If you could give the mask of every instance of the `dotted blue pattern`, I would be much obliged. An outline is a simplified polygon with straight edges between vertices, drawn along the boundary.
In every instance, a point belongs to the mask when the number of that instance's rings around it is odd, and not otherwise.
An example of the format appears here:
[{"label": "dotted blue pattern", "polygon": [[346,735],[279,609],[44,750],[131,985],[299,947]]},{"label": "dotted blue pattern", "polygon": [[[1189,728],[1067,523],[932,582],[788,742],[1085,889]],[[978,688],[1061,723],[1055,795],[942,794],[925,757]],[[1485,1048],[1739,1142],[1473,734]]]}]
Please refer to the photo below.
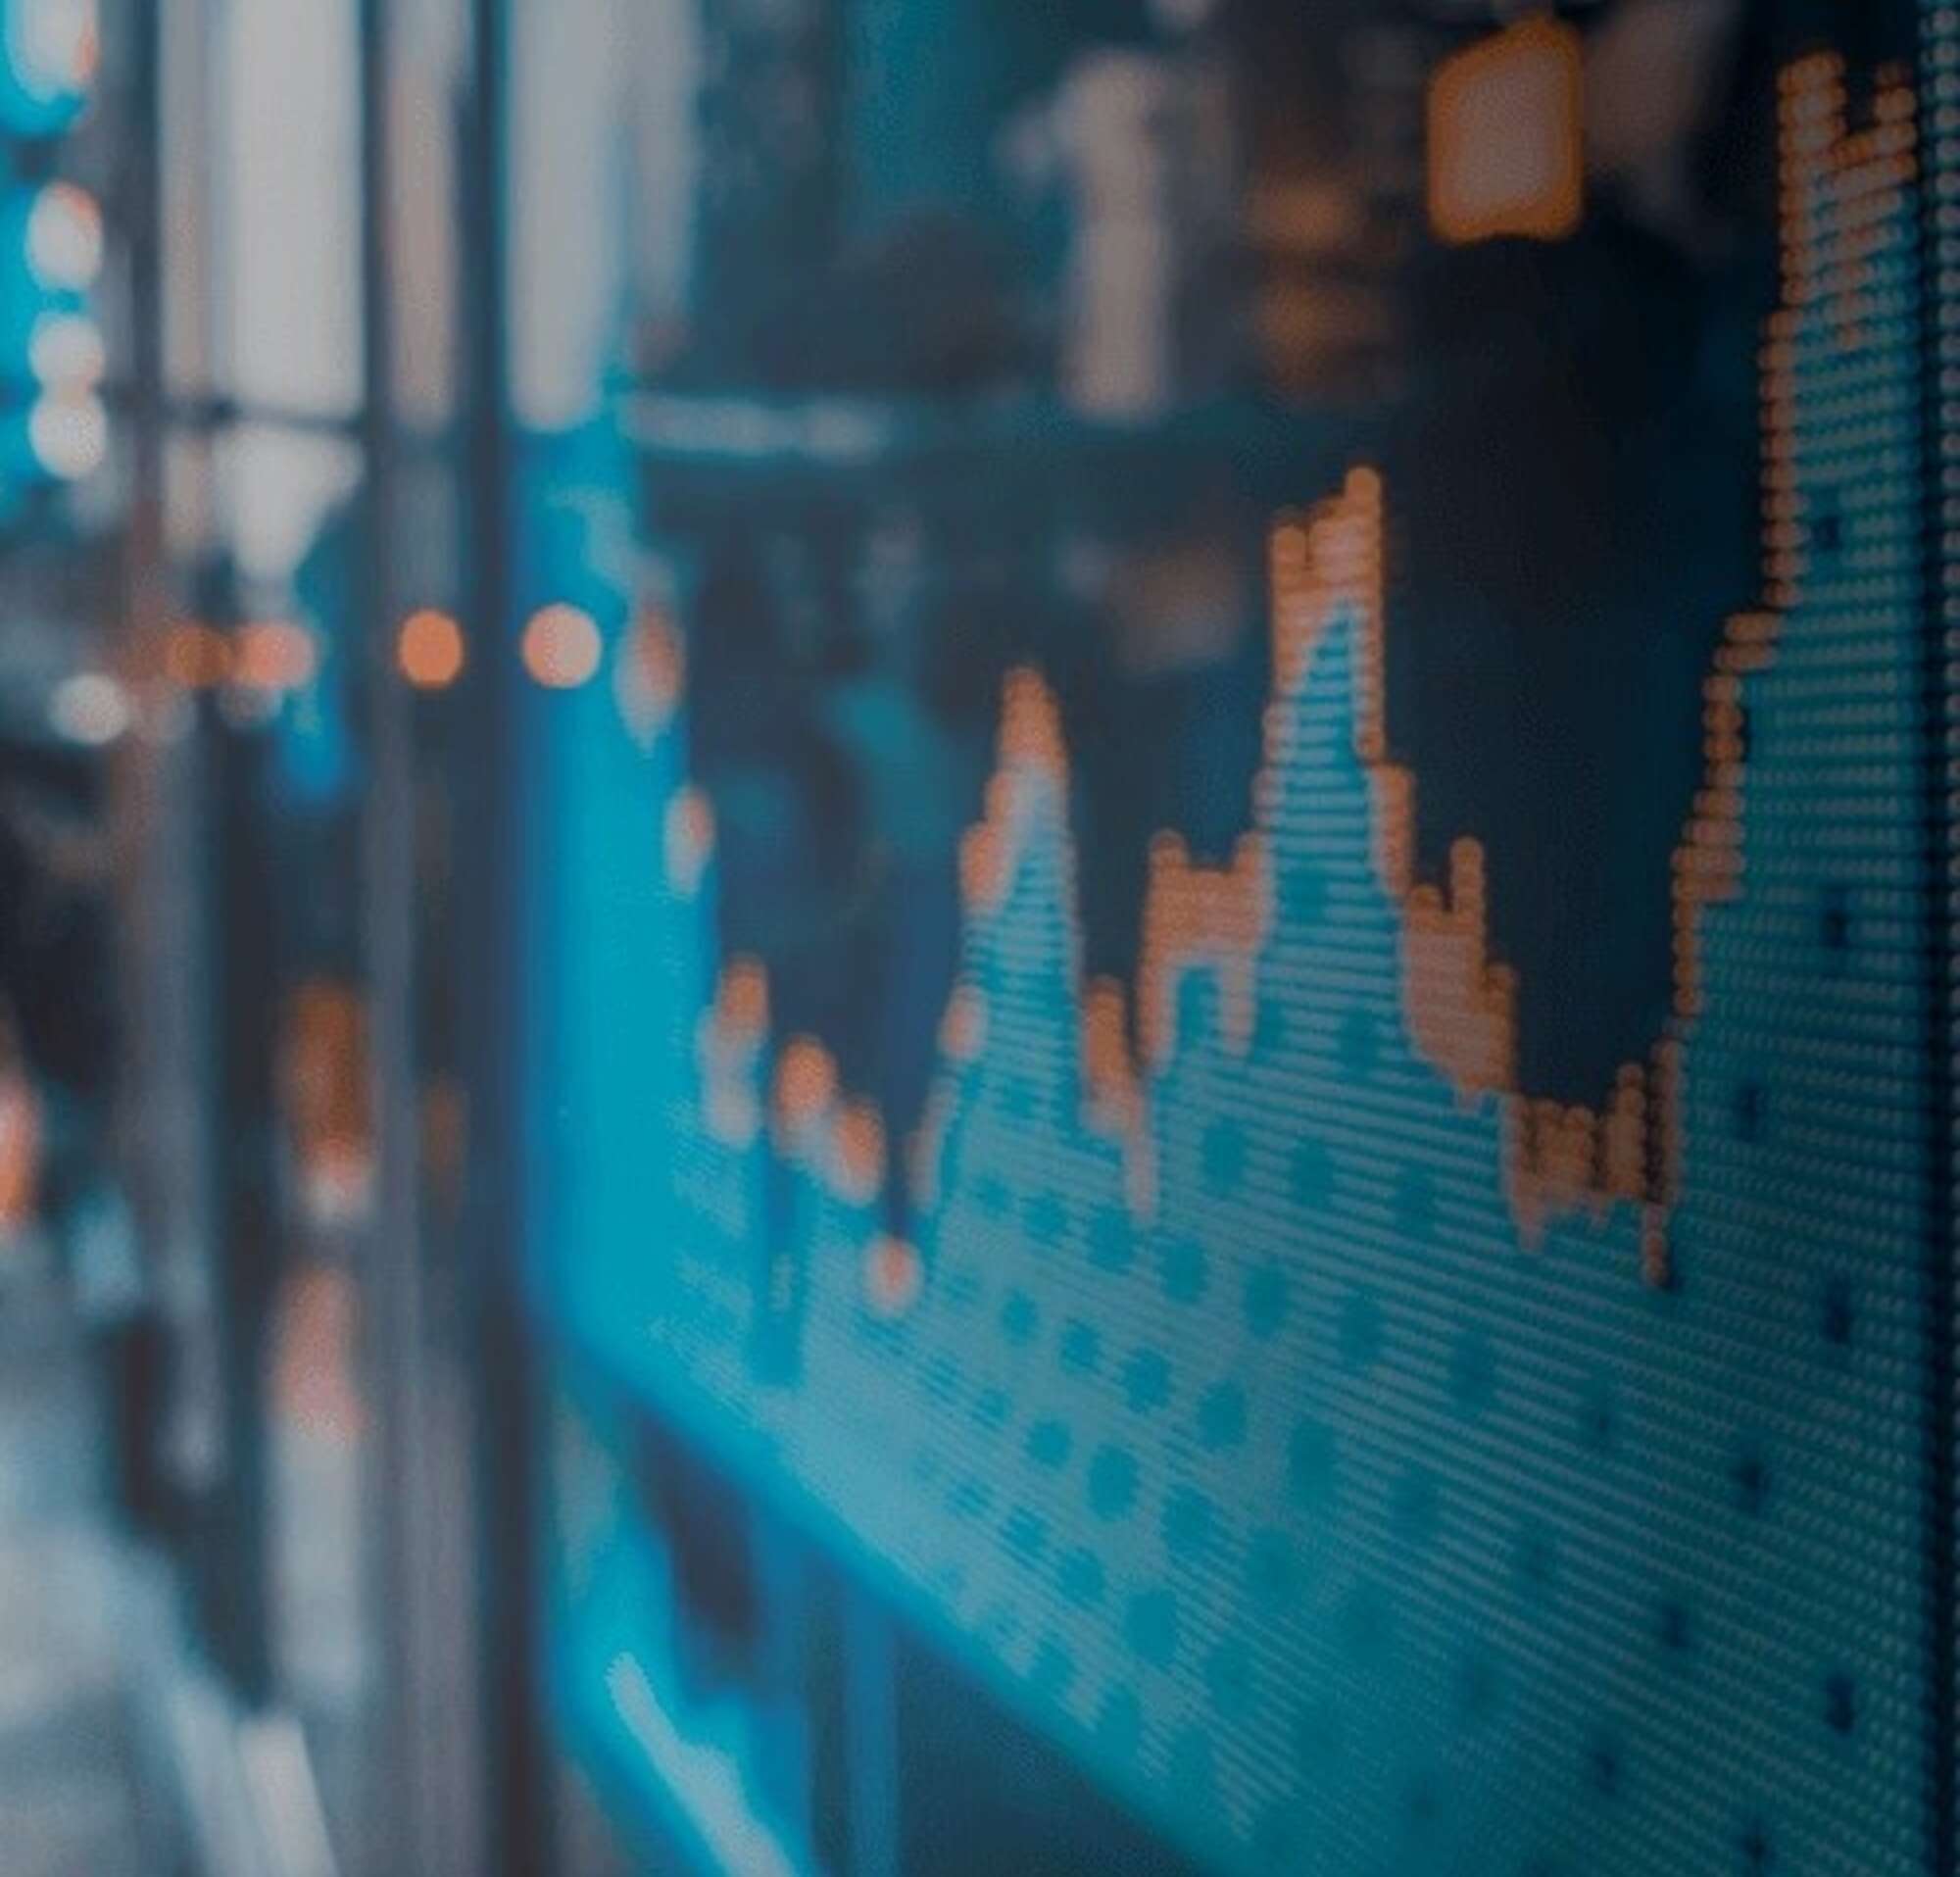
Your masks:
[{"label": "dotted blue pattern", "polygon": [[[1212,1867],[1305,1873],[1808,1873],[1890,1877],[1926,1870],[1931,1767],[1925,1248],[1930,1227],[1927,933],[1921,736],[1915,201],[1894,195],[1848,322],[1835,297],[1861,198],[1855,171],[1816,178],[1821,258],[1793,286],[1798,524],[1832,515],[1768,669],[1750,678],[1743,892],[1701,917],[1705,1011],[1687,1034],[1673,1286],[1644,1285],[1633,1213],[1557,1223],[1528,1252],[1504,1201],[1496,1109],[1467,1106],[1410,1047],[1400,996],[1400,919],[1371,862],[1369,780],[1354,751],[1357,621],[1335,620],[1287,711],[1289,759],[1267,810],[1278,896],[1249,1049],[1225,1043],[1210,975],[1184,978],[1174,1046],[1150,1094],[1159,1197],[1148,1224],[1131,1214],[1120,1147],[1086,1125],[1065,804],[1039,768],[1012,771],[1009,878],[970,930],[964,974],[986,1009],[983,1047],[943,1073],[947,1122],[919,1236],[927,1276],[917,1308],[894,1324],[867,1309],[862,1269],[879,1218],[769,1145],[724,1146],[707,1128],[703,1024],[713,977],[713,866],[692,892],[669,883],[661,830],[685,774],[684,722],[635,744],[600,690],[553,701],[556,988],[546,1051],[559,1298],[588,1344],[760,1483],[788,1495],[1072,1752]],[[760,1103],[767,1062],[716,1064],[720,1090]]]}]

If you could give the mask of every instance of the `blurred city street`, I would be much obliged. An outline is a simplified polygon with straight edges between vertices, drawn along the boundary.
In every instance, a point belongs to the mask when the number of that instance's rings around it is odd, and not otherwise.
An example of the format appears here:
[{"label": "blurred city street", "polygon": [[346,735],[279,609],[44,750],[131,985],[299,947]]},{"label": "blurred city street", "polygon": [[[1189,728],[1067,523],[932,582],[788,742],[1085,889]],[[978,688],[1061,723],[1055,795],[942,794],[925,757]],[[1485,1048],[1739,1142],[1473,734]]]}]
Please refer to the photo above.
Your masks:
[{"label": "blurred city street", "polygon": [[117,1618],[135,1590],[125,1543],[113,1528],[105,1505],[101,1420],[78,1327],[49,1282],[37,1275],[19,1278],[0,1294],[0,1867],[11,1877],[150,1877],[161,1870],[145,1831],[128,1664],[129,1634]]}]

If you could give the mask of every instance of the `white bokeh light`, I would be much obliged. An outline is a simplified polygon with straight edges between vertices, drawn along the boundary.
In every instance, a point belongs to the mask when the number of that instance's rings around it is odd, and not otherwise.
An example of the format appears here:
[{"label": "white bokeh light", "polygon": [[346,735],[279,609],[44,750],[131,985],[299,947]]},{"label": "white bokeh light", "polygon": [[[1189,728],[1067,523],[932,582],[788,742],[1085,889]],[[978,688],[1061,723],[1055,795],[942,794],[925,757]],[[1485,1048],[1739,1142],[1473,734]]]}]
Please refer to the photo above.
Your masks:
[{"label": "white bokeh light", "polygon": [[55,689],[48,708],[49,725],[65,740],[88,747],[102,747],[117,741],[127,732],[133,719],[130,701],[122,686],[115,678],[100,672],[83,672],[66,678]]},{"label": "white bokeh light", "polygon": [[100,274],[104,251],[103,223],[99,206],[89,192],[73,182],[55,181],[40,190],[29,213],[26,229],[26,259],[35,283],[50,290],[82,291],[93,285]]},{"label": "white bokeh light", "polygon": [[77,314],[46,314],[36,321],[29,339],[28,360],[33,376],[43,385],[53,387],[92,387],[101,380],[107,364],[103,334],[93,320]]},{"label": "white bokeh light", "polygon": [[21,84],[31,95],[42,101],[87,91],[95,75],[99,43],[96,0],[21,0],[14,18],[9,47]]},{"label": "white bokeh light", "polygon": [[108,418],[100,399],[91,394],[43,396],[34,406],[28,418],[28,439],[36,461],[51,474],[63,480],[79,480],[99,468],[107,455]]}]

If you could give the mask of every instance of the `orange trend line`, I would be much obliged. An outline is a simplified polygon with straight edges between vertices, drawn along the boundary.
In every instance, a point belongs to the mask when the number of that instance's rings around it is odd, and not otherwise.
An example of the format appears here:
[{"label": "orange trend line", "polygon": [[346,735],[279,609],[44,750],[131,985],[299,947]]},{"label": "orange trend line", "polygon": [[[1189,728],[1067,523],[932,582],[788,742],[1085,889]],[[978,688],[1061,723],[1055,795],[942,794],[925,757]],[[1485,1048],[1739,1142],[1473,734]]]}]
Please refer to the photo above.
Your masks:
[{"label": "orange trend line", "polygon": [[[1740,890],[1744,743],[1741,679],[1769,664],[1783,616],[1795,603],[1805,569],[1794,459],[1796,322],[1824,273],[1840,345],[1859,344],[1873,251],[1913,176],[1913,97],[1895,76],[1880,87],[1870,128],[1847,134],[1841,62],[1823,54],[1788,69],[1781,83],[1784,297],[1764,345],[1765,605],[1731,618],[1704,688],[1704,777],[1673,861],[1675,1013],[1647,1062],[1623,1064],[1601,1109],[1532,1097],[1517,1085],[1517,974],[1490,957],[1485,851],[1470,837],[1452,844],[1446,885],[1414,878],[1416,778],[1389,758],[1384,718],[1384,499],[1380,475],[1365,467],[1306,519],[1283,518],[1271,536],[1273,694],[1250,829],[1223,866],[1196,863],[1178,836],[1160,833],[1152,849],[1137,986],[1137,1036],[1145,1066],[1160,1066],[1172,1046],[1177,983],[1190,968],[1217,973],[1226,1041],[1242,1049],[1251,1036],[1257,959],[1275,914],[1269,832],[1273,796],[1287,762],[1285,704],[1302,688],[1318,641],[1336,618],[1351,617],[1357,634],[1354,744],[1368,774],[1376,872],[1401,914],[1403,1012],[1414,1048],[1467,1099],[1494,1096],[1502,1112],[1505,1193],[1524,1242],[1536,1245],[1553,1216],[1629,1202],[1642,1208],[1642,1268],[1652,1282],[1667,1277],[1666,1221],[1678,1191],[1682,1148],[1681,1057],[1685,1034],[1701,1006],[1700,912]],[[1038,766],[1062,784],[1066,762],[1054,699],[1036,674],[1012,673],[1004,694],[1000,771],[964,857],[967,892],[976,909],[995,901],[1010,871],[1012,769]],[[1130,1056],[1122,988],[1102,980],[1085,988],[1083,1056],[1096,1112],[1147,1155],[1146,1081]],[[1847,253],[1824,254],[1818,210],[1828,197],[1840,231],[1858,207]],[[1147,1205],[1152,1173],[1141,1165],[1132,1191]]]},{"label": "orange trend line", "polygon": [[[1137,983],[1136,1061],[1122,986],[1102,978],[1082,988],[1083,1062],[1093,1120],[1126,1142],[1132,1203],[1147,1212],[1155,1200],[1148,1119],[1148,1079],[1171,1050],[1178,981],[1193,967],[1217,973],[1226,1041],[1243,1050],[1251,1038],[1258,957],[1275,915],[1269,834],[1273,801],[1288,759],[1286,704],[1303,687],[1318,642],[1336,618],[1351,618],[1357,637],[1354,742],[1368,777],[1375,869],[1401,916],[1402,1003],[1413,1046],[1467,1100],[1495,1098],[1502,1117],[1504,1191],[1524,1244],[1537,1245],[1553,1217],[1629,1203],[1642,1208],[1643,1274],[1657,1284],[1667,1277],[1666,1222],[1678,1193],[1683,1140],[1681,1052],[1701,1001],[1700,912],[1740,891],[1744,742],[1741,680],[1770,663],[1783,616],[1796,603],[1806,568],[1795,453],[1796,325],[1824,283],[1840,346],[1860,343],[1874,251],[1914,175],[1914,100],[1907,80],[1893,73],[1880,84],[1869,128],[1848,132],[1841,60],[1822,53],[1787,69],[1780,82],[1783,297],[1762,347],[1766,585],[1762,608],[1731,618],[1704,687],[1704,776],[1673,862],[1675,1013],[1646,1062],[1624,1064],[1600,1109],[1534,1097],[1517,1086],[1517,974],[1490,956],[1485,851],[1467,836],[1453,843],[1446,884],[1414,877],[1416,778],[1389,757],[1384,718],[1384,492],[1378,472],[1361,467],[1310,516],[1282,518],[1270,538],[1273,679],[1251,828],[1222,867],[1194,861],[1179,836],[1162,832],[1152,845]],[[969,915],[998,905],[1013,872],[1016,776],[1039,770],[1065,789],[1068,760],[1054,698],[1037,672],[1017,668],[1005,681],[997,770],[959,859]],[[834,1061],[813,1038],[794,1038],[779,1055],[773,1105],[778,1132],[846,1194],[862,1199],[882,1177],[886,1143],[874,1113],[841,1097]],[[755,1059],[768,997],[760,963],[731,960],[704,1031],[710,1060]],[[663,720],[679,690],[680,645],[658,616],[641,625],[634,675],[642,713]],[[704,799],[692,790],[675,799],[667,830],[671,871],[688,885],[699,878],[713,832]],[[987,1013],[977,991],[959,986],[940,1029],[945,1056],[967,1061],[982,1048]],[[923,1189],[946,1104],[934,1098],[911,1163]],[[759,1120],[727,1102],[730,1139],[750,1139]],[[1819,208],[1828,199],[1839,248],[1827,252]]]}]

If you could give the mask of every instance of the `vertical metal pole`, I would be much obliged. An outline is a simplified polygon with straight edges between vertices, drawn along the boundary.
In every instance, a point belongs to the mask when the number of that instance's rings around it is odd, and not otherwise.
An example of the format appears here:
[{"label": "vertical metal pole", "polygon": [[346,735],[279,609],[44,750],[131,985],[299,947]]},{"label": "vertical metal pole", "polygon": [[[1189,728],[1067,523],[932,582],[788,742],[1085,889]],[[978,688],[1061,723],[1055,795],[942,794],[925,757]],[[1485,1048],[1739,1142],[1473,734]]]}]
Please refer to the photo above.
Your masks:
[{"label": "vertical metal pole", "polygon": [[362,809],[361,916],[369,1029],[375,1200],[363,1273],[366,1381],[375,1409],[372,1469],[361,1500],[378,1531],[368,1573],[381,1660],[379,1750],[368,1761],[372,1840],[360,1863],[367,1873],[418,1867],[425,1834],[419,1754],[429,1721],[424,1639],[418,1622],[421,1551],[414,1512],[422,1472],[416,1380],[423,1337],[417,1221],[416,1129],[401,1124],[413,1088],[412,1031],[413,961],[405,893],[413,868],[411,817],[402,812],[410,754],[385,646],[392,586],[391,317],[385,222],[390,161],[386,101],[385,10],[378,0],[362,0],[358,20],[362,167],[360,195],[363,485],[357,617],[349,623],[360,644],[367,768]]},{"label": "vertical metal pole", "polygon": [[[129,505],[123,539],[123,649],[139,667],[166,629],[163,408],[164,392],[164,219],[160,173],[164,151],[160,0],[130,0],[123,12],[128,60],[122,75],[127,140],[119,168],[118,188],[126,222],[131,399],[128,407]],[[145,890],[155,864],[162,759],[151,738],[131,738],[119,753],[112,775],[114,829],[120,881],[120,1035],[122,1057],[118,1075],[116,1129],[120,1149],[126,1161],[145,1241],[154,1247],[167,1242],[175,1217],[161,1189],[168,1175],[155,1149],[155,1125],[144,1117],[161,1091],[162,1071],[153,1005],[159,936],[152,895]]]},{"label": "vertical metal pole", "polygon": [[127,399],[122,407],[129,491],[122,543],[122,645],[146,709],[140,734],[124,739],[113,760],[111,813],[117,867],[119,1060],[114,1097],[113,1145],[128,1183],[144,1253],[157,1334],[172,1358],[154,1392],[143,1466],[145,1511],[162,1517],[164,1484],[201,1496],[214,1488],[225,1438],[216,1300],[220,1197],[211,1148],[218,1095],[217,1023],[209,965],[212,870],[202,860],[208,837],[209,729],[200,719],[195,737],[172,738],[155,715],[172,703],[149,690],[149,675],[172,615],[167,510],[167,329],[172,266],[203,286],[202,219],[171,200],[171,140],[187,70],[208,49],[204,0],[123,0],[111,63],[124,136],[117,167],[118,226],[126,259]]},{"label": "vertical metal pole", "polygon": [[443,1344],[423,1225],[417,1008],[418,771],[414,699],[395,671],[394,638],[400,613],[398,518],[404,486],[396,375],[391,9],[387,0],[359,0],[359,82],[363,131],[361,193],[364,490],[359,626],[365,658],[364,918],[377,1166],[376,1201],[366,1269],[368,1381],[377,1409],[374,1479],[368,1501],[379,1529],[374,1615],[383,1635],[385,1719],[374,1773],[378,1839],[368,1861],[373,1876],[412,1871],[422,1877],[477,1877],[486,1867],[481,1770],[471,1750],[480,1685],[470,1611],[476,1592],[469,1537],[475,1491],[460,1364]]},{"label": "vertical metal pole", "polygon": [[270,898],[258,733],[218,721],[213,714],[205,719],[212,766],[213,914],[209,934],[212,981],[222,989],[209,1007],[216,1037],[214,1165],[217,1286],[225,1428],[225,1465],[200,1579],[207,1632],[237,1695],[253,1706],[271,1696],[268,1451],[267,1343],[279,1256],[273,1143],[275,984],[273,940],[264,914]]},{"label": "vertical metal pole", "polygon": [[379,1180],[369,1283],[373,1376],[381,1422],[378,1492],[384,1535],[382,1596],[392,1709],[386,1734],[387,1826],[374,1869],[429,1877],[543,1877],[552,1865],[549,1763],[539,1745],[531,1459],[538,1429],[517,1280],[523,1190],[519,1102],[521,1008],[519,757],[514,661],[508,659],[513,457],[506,370],[505,123],[506,23],[504,0],[466,0],[473,52],[463,144],[463,458],[453,463],[467,524],[464,614],[475,651],[452,701],[458,734],[441,781],[456,803],[451,824],[468,831],[456,857],[458,957],[429,963],[456,969],[464,1017],[468,1153],[463,1222],[454,1245],[424,1212],[419,1150],[417,703],[394,670],[392,636],[403,606],[396,526],[405,487],[394,345],[396,305],[388,0],[361,0],[366,491],[365,596],[368,632],[367,901]]},{"label": "vertical metal pole", "polygon": [[480,654],[462,762],[481,794],[462,824],[474,832],[457,869],[464,884],[464,930],[475,934],[466,968],[472,1151],[465,1218],[472,1261],[481,1500],[478,1544],[485,1562],[481,1622],[493,1864],[500,1877],[539,1877],[557,1863],[553,1764],[544,1743],[540,1660],[540,1530],[536,1487],[543,1429],[535,1349],[522,1310],[522,1265],[528,1195],[524,1108],[529,1003],[526,993],[524,789],[527,755],[511,636],[515,605],[510,544],[515,524],[518,470],[510,394],[509,0],[472,0],[473,82],[468,145],[466,266],[470,585],[468,606]]}]

